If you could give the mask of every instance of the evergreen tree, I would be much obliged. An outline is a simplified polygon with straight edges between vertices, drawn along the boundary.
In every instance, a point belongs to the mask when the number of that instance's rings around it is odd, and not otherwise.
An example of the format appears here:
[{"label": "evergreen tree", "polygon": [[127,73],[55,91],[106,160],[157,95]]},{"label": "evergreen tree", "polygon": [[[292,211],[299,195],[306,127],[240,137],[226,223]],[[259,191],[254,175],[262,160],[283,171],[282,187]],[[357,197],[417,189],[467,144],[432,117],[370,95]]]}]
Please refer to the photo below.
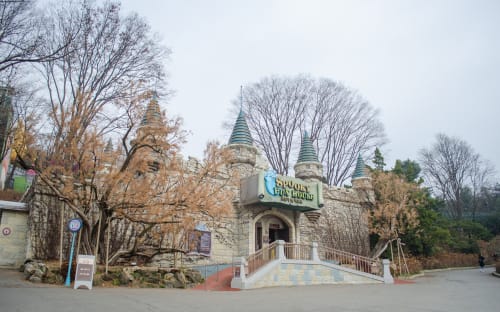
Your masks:
[{"label": "evergreen tree", "polygon": [[424,181],[420,178],[419,180],[419,175],[421,171],[420,165],[416,162],[409,159],[402,161],[398,159],[399,160],[396,160],[394,168],[393,167],[392,172],[400,176],[405,178],[407,182],[412,182],[421,183]]},{"label": "evergreen tree", "polygon": [[374,155],[373,162],[375,166],[375,169],[379,171],[383,171],[386,164],[384,161],[384,156],[383,158],[382,154],[378,148],[378,146],[375,150]]}]

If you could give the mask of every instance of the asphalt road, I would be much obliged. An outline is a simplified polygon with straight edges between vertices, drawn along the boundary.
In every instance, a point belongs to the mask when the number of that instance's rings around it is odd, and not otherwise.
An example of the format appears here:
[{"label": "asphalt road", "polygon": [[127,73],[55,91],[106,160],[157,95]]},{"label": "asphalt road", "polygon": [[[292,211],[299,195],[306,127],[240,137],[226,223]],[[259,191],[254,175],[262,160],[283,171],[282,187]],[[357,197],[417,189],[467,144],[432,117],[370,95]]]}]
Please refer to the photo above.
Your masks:
[{"label": "asphalt road", "polygon": [[139,311],[174,311],[178,312],[191,311],[234,311],[238,312],[253,311],[437,311],[500,311],[500,278],[492,276],[493,268],[487,268],[485,273],[475,269],[428,272],[423,276],[416,278],[412,284],[387,285],[336,285],[272,288],[232,292],[219,292],[165,289],[97,288],[90,290],[75,290],[58,286],[35,285],[21,280],[20,272],[0,270],[0,312],[19,312],[100,311],[112,312]]}]

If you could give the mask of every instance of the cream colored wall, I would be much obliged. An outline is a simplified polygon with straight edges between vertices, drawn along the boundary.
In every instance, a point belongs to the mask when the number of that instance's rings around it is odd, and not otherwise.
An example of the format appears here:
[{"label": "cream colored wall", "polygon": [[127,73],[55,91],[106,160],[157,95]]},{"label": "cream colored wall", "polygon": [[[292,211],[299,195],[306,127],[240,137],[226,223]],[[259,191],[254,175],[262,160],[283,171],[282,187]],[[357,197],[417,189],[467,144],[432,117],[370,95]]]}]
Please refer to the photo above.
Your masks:
[{"label": "cream colored wall", "polygon": [[[20,266],[25,261],[26,255],[27,234],[28,228],[27,222],[28,214],[27,212],[23,212],[4,210],[3,209],[0,228],[0,266],[15,267]],[[5,235],[8,230],[10,228],[10,235]]]}]

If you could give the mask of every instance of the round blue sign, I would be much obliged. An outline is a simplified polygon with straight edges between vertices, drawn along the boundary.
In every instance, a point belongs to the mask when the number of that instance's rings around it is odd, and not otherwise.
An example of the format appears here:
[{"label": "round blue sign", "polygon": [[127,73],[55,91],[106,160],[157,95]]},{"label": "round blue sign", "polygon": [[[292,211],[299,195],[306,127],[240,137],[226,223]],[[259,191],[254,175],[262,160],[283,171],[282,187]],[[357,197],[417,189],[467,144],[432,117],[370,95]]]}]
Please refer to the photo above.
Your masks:
[{"label": "round blue sign", "polygon": [[82,220],[77,218],[73,218],[75,219],[71,219],[68,224],[68,227],[71,232],[78,232],[80,229],[82,225]]}]

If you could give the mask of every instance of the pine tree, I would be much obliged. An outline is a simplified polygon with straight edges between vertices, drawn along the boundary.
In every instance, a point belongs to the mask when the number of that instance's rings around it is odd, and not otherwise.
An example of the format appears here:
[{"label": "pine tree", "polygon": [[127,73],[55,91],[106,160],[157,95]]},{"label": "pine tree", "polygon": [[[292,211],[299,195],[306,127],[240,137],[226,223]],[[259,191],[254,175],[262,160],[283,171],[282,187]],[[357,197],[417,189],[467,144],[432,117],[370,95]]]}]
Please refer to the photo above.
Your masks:
[{"label": "pine tree", "polygon": [[378,146],[375,150],[374,155],[373,162],[375,166],[375,169],[379,171],[383,171],[386,164],[384,161],[384,156],[383,158],[382,154],[378,148]]}]

